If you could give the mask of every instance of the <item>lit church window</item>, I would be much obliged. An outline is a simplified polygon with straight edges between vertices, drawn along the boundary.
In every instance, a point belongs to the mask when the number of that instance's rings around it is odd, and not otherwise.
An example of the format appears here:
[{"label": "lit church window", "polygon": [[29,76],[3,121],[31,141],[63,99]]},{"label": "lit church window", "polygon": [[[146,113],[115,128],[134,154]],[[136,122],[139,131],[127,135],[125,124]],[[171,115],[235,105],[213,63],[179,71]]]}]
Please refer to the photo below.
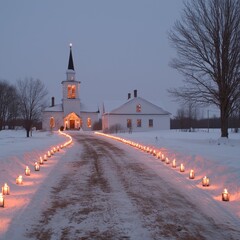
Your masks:
[{"label": "lit church window", "polygon": [[69,99],[73,99],[76,98],[76,86],[74,85],[68,85],[68,97]]},{"label": "lit church window", "polygon": [[136,108],[136,112],[141,112],[141,104],[137,104]]},{"label": "lit church window", "polygon": [[72,87],[72,97],[70,98],[76,98],[76,86],[74,84]]},{"label": "lit church window", "polygon": [[88,128],[91,128],[91,118],[87,118],[87,124]]},{"label": "lit church window", "polygon": [[55,127],[55,122],[54,117],[51,117],[50,120],[50,127],[51,129]]}]

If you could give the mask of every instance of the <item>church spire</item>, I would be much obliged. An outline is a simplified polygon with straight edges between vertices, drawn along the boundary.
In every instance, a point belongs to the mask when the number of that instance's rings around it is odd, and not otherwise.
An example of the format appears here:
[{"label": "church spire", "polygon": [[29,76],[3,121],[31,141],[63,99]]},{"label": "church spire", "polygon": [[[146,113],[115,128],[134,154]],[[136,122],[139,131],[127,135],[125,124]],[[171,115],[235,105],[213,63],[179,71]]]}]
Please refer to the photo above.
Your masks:
[{"label": "church spire", "polygon": [[72,45],[70,42],[70,52],[68,66],[68,70],[73,70],[74,72],[74,66],[72,54]]}]

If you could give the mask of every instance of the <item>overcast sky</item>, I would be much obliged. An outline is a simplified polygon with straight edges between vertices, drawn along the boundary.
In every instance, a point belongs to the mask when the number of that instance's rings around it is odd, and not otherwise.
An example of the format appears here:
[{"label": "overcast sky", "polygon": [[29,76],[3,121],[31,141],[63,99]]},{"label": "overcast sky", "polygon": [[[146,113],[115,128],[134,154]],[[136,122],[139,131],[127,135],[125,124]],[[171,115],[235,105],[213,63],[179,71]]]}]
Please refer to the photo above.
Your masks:
[{"label": "overcast sky", "polygon": [[51,96],[55,96],[55,102],[60,104],[62,96],[62,88],[61,81],[65,80],[69,54],[69,43],[73,43],[73,55],[77,81],[81,81],[80,92],[81,99],[84,103],[93,105],[100,106],[104,100],[127,100],[127,94],[135,89],[139,90],[138,95],[150,101],[158,102],[159,106],[175,115],[178,105],[168,96],[167,89],[181,84],[182,76],[169,66],[169,62],[175,55],[175,51],[170,45],[167,34],[176,20],[180,18],[183,7],[183,0],[43,0],[39,1],[25,0],[10,0],[1,2],[0,9],[0,78],[13,83],[18,79],[37,78],[44,82],[49,92],[49,105]]}]

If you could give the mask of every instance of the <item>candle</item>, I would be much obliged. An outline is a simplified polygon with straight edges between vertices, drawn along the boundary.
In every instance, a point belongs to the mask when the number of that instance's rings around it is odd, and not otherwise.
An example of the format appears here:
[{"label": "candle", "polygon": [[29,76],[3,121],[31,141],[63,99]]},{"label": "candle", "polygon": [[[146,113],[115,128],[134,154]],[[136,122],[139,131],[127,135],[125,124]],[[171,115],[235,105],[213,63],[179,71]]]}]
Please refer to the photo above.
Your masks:
[{"label": "candle", "polygon": [[51,155],[50,151],[48,151],[47,155],[50,159]]},{"label": "candle", "polygon": [[184,165],[182,163],[180,166],[180,172],[184,172],[185,170]]},{"label": "candle", "polygon": [[2,193],[0,193],[0,207],[4,207],[4,198]]},{"label": "candle", "polygon": [[222,193],[222,201],[229,201],[229,199],[230,197],[228,192],[226,188],[225,188],[223,192]]},{"label": "candle", "polygon": [[209,182],[209,177],[208,179],[205,175],[205,177],[203,177],[202,182],[202,186],[207,187],[205,186],[209,186],[210,180]]},{"label": "candle", "polygon": [[176,162],[175,158],[172,162],[172,167],[175,168],[176,168]]},{"label": "candle", "polygon": [[163,161],[165,161],[165,157],[163,153],[161,159]]},{"label": "candle", "polygon": [[195,174],[193,169],[191,169],[189,173],[189,179],[194,179],[195,178]]},{"label": "candle", "polygon": [[19,175],[16,180],[16,184],[23,184],[23,179],[22,175]]},{"label": "candle", "polygon": [[39,159],[39,164],[41,165],[45,164],[43,162],[43,158],[41,156]]},{"label": "candle", "polygon": [[40,166],[38,162],[35,162],[34,166],[35,164],[35,171],[39,171],[40,170]]},{"label": "candle", "polygon": [[44,157],[44,161],[47,161],[47,155],[45,153]]},{"label": "candle", "polygon": [[167,156],[165,161],[167,165],[168,164],[170,163],[168,157]]},{"label": "candle", "polygon": [[30,176],[30,170],[28,166],[26,166],[25,170],[25,174],[26,176]]},{"label": "candle", "polygon": [[9,195],[10,193],[10,189],[8,185],[7,184],[6,182],[2,188],[2,194],[5,195]]},{"label": "candle", "polygon": [[156,150],[153,150],[153,156],[156,156]]}]

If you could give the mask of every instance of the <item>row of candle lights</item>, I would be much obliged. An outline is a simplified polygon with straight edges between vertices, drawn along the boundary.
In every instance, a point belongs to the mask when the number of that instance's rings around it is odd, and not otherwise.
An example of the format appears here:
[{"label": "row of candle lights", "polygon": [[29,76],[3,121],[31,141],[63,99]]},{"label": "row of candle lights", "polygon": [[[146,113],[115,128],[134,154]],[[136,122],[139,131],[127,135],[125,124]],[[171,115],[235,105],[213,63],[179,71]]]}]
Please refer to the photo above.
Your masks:
[{"label": "row of candle lights", "polygon": [[[95,134],[102,135],[124,143],[134,147],[150,154],[151,154],[167,164],[170,164],[169,158],[164,155],[161,151],[157,151],[153,148],[140,144],[136,143],[132,141],[128,140],[118,137],[102,133],[96,132],[95,133]],[[229,194],[227,189],[225,188],[222,193],[222,201],[229,201],[230,199],[230,194]],[[210,186],[210,181],[208,177],[206,176],[205,175],[202,179],[202,183],[201,181],[203,187],[207,187]],[[189,179],[194,179],[195,177],[195,173],[193,169],[191,169],[189,173]],[[181,163],[179,169],[181,173],[185,172],[185,167],[183,163]],[[176,160],[177,159],[173,159],[171,164],[173,169],[177,167]]]},{"label": "row of candle lights", "polygon": [[[64,135],[69,138],[69,141],[66,142],[62,145],[55,147],[54,147],[50,150],[44,156],[39,158],[39,161],[36,161],[34,164],[34,170],[36,171],[40,171],[40,165],[43,165],[45,160],[46,161],[55,153],[61,151],[59,150],[67,146],[72,143],[72,138],[68,134],[58,131],[63,135]],[[4,203],[5,199],[4,200],[4,195],[10,195],[10,188],[8,184],[6,183],[5,183],[2,188],[2,192],[0,194],[0,207],[4,207]],[[16,184],[21,185],[23,184],[23,177],[24,176],[20,175],[16,178]],[[25,172],[25,176],[29,176],[31,175],[31,171],[29,167],[27,166],[26,165]]]}]

